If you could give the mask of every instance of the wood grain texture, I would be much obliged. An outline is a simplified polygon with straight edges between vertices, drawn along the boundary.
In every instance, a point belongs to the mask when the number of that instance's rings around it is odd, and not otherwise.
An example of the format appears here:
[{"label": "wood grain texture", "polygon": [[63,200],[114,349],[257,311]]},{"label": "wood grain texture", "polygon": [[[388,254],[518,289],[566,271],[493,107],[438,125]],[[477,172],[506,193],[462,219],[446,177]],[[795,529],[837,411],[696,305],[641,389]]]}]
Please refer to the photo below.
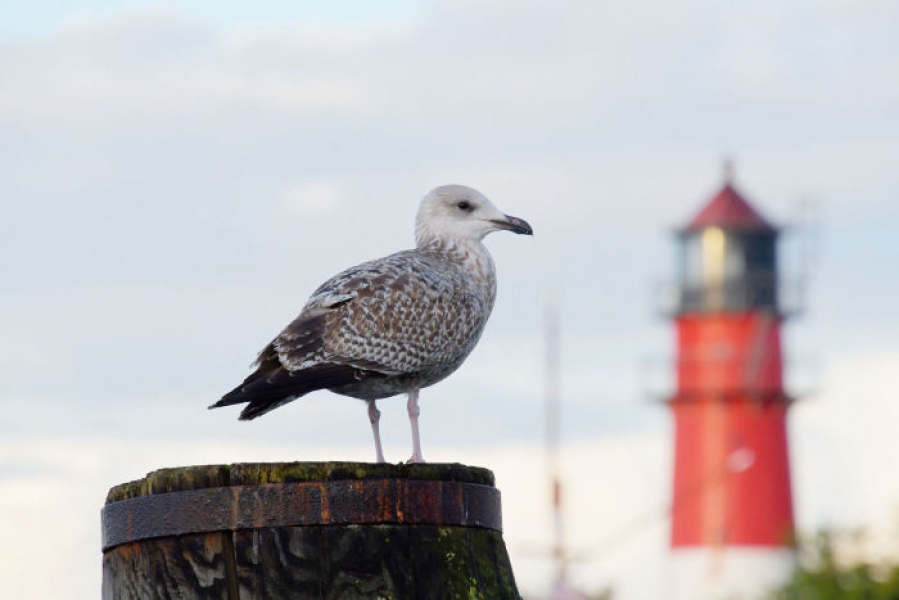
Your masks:
[{"label": "wood grain texture", "polygon": [[[226,599],[323,599],[364,598],[417,599],[471,598],[496,599],[519,598],[502,536],[500,532],[479,527],[353,523],[345,525],[270,527],[163,537],[121,544],[106,551],[103,561],[103,599],[221,598]],[[158,493],[234,485],[271,484],[277,482],[358,479],[393,477],[439,481],[461,481],[493,485],[492,472],[460,465],[370,465],[363,463],[289,463],[203,466],[155,471],[145,479],[112,488],[107,502]]]},{"label": "wood grain texture", "polygon": [[102,598],[107,599],[126,600],[200,598],[229,598],[227,570],[223,539],[231,533],[212,533],[146,540],[118,546],[105,554],[103,558],[103,579]]}]

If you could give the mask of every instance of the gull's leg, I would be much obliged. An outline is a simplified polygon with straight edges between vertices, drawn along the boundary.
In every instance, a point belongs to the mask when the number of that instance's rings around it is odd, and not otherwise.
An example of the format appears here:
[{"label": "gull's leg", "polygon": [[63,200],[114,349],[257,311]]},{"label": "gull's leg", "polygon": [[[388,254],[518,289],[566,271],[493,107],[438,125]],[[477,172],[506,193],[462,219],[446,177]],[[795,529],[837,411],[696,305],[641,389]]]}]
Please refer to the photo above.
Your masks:
[{"label": "gull's leg", "polygon": [[371,425],[376,448],[376,459],[378,463],[384,463],[385,461],[382,449],[379,431],[379,421],[381,413],[377,407],[375,400],[368,400],[368,414]]},{"label": "gull's leg", "polygon": [[407,408],[411,426],[413,446],[413,452],[412,457],[406,462],[411,463],[424,463],[421,450],[419,433],[418,420],[420,413],[420,408],[418,402],[419,389],[413,389],[408,394]]}]

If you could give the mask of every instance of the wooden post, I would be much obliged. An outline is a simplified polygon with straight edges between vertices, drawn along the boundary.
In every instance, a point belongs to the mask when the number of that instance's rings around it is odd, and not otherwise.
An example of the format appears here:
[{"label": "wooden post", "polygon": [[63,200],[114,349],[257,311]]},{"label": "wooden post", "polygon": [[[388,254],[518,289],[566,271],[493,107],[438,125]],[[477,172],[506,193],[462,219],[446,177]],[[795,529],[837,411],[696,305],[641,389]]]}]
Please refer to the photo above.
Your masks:
[{"label": "wooden post", "polygon": [[328,599],[361,598],[419,599],[467,598],[490,599],[519,598],[501,531],[500,497],[490,470],[456,464],[426,464],[404,465],[332,462],[216,465],[157,470],[143,479],[111,488],[102,514],[103,538],[103,598],[107,600],[168,598],[277,599]]}]

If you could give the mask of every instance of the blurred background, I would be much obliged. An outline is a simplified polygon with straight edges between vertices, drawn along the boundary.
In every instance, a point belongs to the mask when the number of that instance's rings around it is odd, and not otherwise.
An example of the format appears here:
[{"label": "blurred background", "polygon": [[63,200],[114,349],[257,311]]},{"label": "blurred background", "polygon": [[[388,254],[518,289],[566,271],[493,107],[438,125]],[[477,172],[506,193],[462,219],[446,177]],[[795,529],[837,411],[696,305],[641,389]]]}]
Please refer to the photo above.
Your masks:
[{"label": "blurred background", "polygon": [[[660,316],[659,285],[676,277],[674,229],[683,225],[720,189],[723,157],[734,159],[735,184],[773,223],[796,226],[787,236],[809,277],[804,317],[785,326],[788,381],[810,393],[789,412],[795,513],[800,533],[829,528],[870,531],[860,560],[888,560],[896,550],[899,503],[899,269],[899,4],[885,1],[676,2],[343,0],[290,2],[91,0],[0,3],[0,530],[0,583],[10,598],[95,598],[100,588],[99,512],[109,487],[163,466],[250,461],[374,459],[365,404],[321,391],[254,422],[237,422],[237,411],[205,409],[244,377],[256,353],[295,315],[316,285],[347,266],[410,246],[417,202],[431,187],[450,182],[471,185],[535,228],[534,239],[498,234],[487,239],[500,277],[496,309],[479,347],[456,375],[421,394],[423,450],[429,462],[463,462],[492,468],[503,494],[505,535],[520,590],[528,597],[545,597],[553,580],[551,497],[546,475],[544,314],[548,297],[556,297],[560,318],[561,475],[565,483],[565,538],[571,554],[570,584],[593,595],[611,587],[620,600],[665,599],[673,436],[670,413],[652,394],[646,364],[667,364],[675,352],[672,324]],[[404,401],[381,401],[386,458],[403,461],[411,450]]]}]

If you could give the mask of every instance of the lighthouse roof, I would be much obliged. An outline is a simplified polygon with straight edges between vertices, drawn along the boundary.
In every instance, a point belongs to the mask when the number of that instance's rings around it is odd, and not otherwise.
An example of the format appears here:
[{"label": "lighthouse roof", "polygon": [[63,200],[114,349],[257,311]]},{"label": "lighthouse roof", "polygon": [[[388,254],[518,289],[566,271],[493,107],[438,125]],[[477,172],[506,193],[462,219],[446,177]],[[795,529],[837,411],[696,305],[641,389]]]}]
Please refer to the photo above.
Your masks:
[{"label": "lighthouse roof", "polygon": [[776,227],[766,220],[728,181],[724,186],[700,212],[680,231],[687,233],[714,226],[732,230],[762,232],[776,232]]}]

